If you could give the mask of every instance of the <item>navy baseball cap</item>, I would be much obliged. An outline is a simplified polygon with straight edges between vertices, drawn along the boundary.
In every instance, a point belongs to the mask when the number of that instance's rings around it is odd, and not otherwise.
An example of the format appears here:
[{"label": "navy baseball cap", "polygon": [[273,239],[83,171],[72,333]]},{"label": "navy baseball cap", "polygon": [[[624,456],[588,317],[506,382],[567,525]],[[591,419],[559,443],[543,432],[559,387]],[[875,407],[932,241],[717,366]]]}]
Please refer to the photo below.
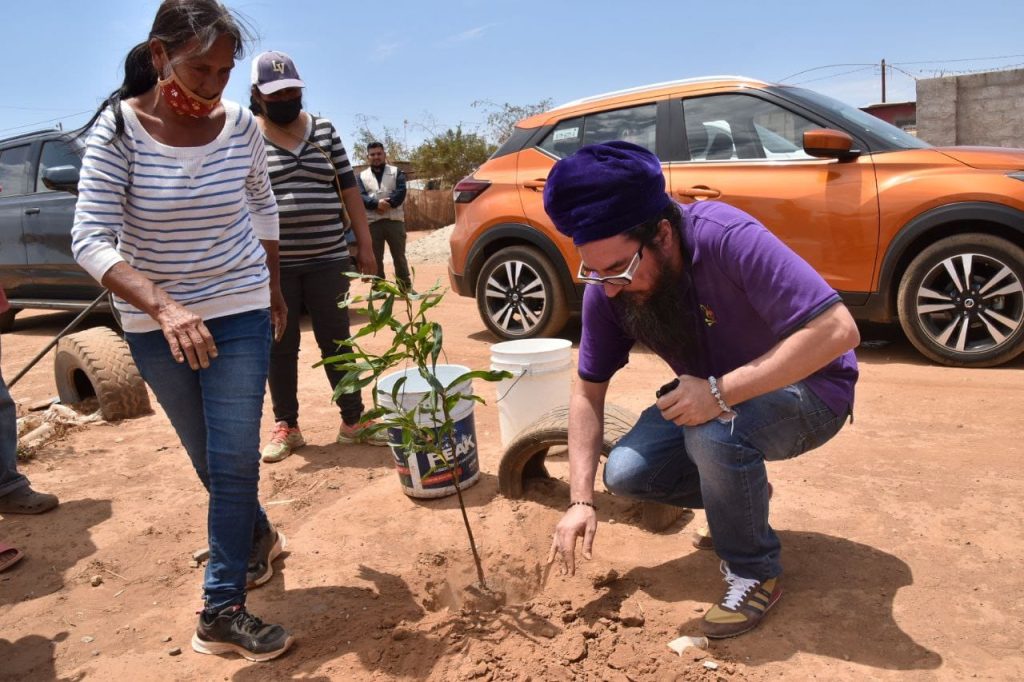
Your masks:
[{"label": "navy baseball cap", "polygon": [[296,87],[301,88],[305,87],[291,58],[286,53],[275,51],[268,51],[255,56],[252,62],[251,77],[252,85],[256,86],[262,94],[269,95],[284,89]]}]

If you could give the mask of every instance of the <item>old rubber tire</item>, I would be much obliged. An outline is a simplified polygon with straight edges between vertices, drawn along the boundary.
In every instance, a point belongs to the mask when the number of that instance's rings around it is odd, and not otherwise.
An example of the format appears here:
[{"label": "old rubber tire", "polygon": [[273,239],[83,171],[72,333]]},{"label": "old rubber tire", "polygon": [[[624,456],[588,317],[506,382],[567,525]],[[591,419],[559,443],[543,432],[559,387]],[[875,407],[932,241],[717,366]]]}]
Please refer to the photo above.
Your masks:
[{"label": "old rubber tire", "polygon": [[503,248],[489,257],[484,264],[477,279],[475,293],[480,317],[491,332],[502,339],[521,339],[550,336],[560,333],[569,318],[569,310],[562,284],[555,268],[539,250],[524,246],[512,246]]},{"label": "old rubber tire", "polygon": [[[524,478],[548,477],[544,462],[549,448],[568,445],[568,407],[560,407],[550,411],[520,433],[507,448],[499,467],[499,489],[502,494],[512,499],[522,498],[524,492]],[[638,419],[637,415],[620,407],[611,404],[605,406],[603,437],[600,457],[607,457],[617,442],[631,429]],[[641,521],[644,528],[653,532],[659,532],[671,526],[687,510],[646,500],[642,505]]]},{"label": "old rubber tire", "polygon": [[151,413],[151,408],[145,384],[136,367],[126,342],[112,330],[106,327],[97,327],[65,336],[58,342],[55,360],[55,382],[61,402],[65,404],[78,403],[93,396],[97,398],[103,418],[108,421],[131,418]]},{"label": "old rubber tire", "polygon": [[16,315],[21,309],[12,307],[0,314],[0,333],[7,333],[12,331],[15,317]]},{"label": "old rubber tire", "polygon": [[[499,467],[498,481],[500,493],[512,499],[520,499],[524,493],[523,479],[534,477],[547,477],[544,461],[549,448],[568,445],[568,407],[563,406],[547,412],[530,426],[522,430],[506,449]],[[619,439],[629,431],[638,419],[637,415],[615,405],[606,405],[601,456],[606,457]]]},{"label": "old rubber tire", "polygon": [[943,365],[965,367],[990,367],[1008,362],[1024,351],[1024,250],[1007,240],[986,234],[973,233],[952,236],[938,241],[924,249],[912,260],[901,279],[898,295],[899,321],[909,340],[925,356]]}]

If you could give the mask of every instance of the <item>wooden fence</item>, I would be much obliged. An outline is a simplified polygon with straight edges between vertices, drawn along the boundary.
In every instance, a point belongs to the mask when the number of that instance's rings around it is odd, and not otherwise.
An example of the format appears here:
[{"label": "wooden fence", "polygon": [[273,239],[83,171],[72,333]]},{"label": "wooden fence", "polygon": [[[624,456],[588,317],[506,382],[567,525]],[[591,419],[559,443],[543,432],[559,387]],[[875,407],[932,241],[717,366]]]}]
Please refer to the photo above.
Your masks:
[{"label": "wooden fence", "polygon": [[455,209],[451,190],[430,190],[408,189],[404,206],[406,229],[410,231],[421,230],[430,230],[446,226],[455,222]]}]

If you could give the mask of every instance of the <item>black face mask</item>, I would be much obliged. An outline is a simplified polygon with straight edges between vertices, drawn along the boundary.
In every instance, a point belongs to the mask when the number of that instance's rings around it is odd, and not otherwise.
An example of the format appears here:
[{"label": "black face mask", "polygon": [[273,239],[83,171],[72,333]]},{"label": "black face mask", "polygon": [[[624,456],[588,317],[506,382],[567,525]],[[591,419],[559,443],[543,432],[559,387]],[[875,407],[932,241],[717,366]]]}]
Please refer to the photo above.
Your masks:
[{"label": "black face mask", "polygon": [[264,101],[263,104],[268,119],[278,125],[286,125],[295,121],[302,109],[302,96],[290,100],[278,101]]}]

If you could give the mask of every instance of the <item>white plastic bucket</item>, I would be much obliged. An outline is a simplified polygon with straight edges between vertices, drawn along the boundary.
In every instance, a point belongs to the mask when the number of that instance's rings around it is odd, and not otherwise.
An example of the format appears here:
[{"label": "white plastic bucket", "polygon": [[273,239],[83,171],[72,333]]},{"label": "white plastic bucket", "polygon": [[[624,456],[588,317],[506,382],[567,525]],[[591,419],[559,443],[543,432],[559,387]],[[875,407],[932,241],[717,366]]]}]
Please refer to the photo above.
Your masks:
[{"label": "white plastic bucket", "polygon": [[[397,472],[404,491],[410,497],[433,498],[446,496],[456,493],[451,470],[436,453],[402,448],[403,432],[397,427],[388,430]],[[438,426],[444,419],[439,400],[436,406],[430,398],[431,388],[415,367],[384,376],[378,382],[377,394],[380,405],[391,410],[416,411],[415,420],[418,425]],[[460,487],[464,489],[476,483],[480,475],[474,416],[474,401],[464,398],[450,411],[455,427],[450,444],[446,447],[445,455],[450,463],[457,460]],[[437,365],[435,375],[442,385],[447,386],[470,369],[456,365]],[[472,382],[466,381],[451,389],[456,393],[472,396]],[[397,394],[398,402],[393,401],[391,393],[396,384],[403,376],[407,379]]]},{"label": "white plastic bucket", "polygon": [[552,409],[568,405],[571,385],[572,352],[570,341],[556,338],[535,338],[502,342],[491,346],[491,370],[507,370],[513,374],[513,378],[500,380],[496,388],[502,446],[506,446],[525,428]]}]

